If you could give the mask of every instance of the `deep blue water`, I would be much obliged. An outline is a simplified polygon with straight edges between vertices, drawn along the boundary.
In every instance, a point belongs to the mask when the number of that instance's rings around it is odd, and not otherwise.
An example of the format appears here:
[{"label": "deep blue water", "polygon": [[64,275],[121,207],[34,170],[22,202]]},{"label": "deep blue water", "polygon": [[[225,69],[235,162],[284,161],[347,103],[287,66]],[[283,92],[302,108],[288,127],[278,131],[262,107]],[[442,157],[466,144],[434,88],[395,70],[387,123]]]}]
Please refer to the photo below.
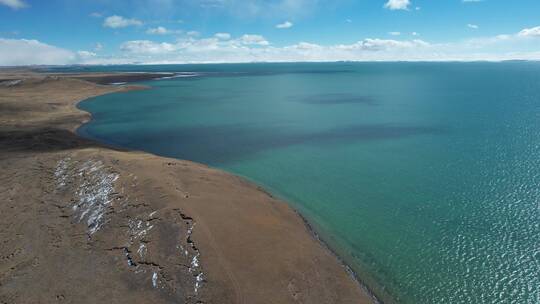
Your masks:
[{"label": "deep blue water", "polygon": [[204,163],[247,177],[286,199],[309,219],[327,242],[346,260],[377,295],[388,302],[414,303],[540,303],[540,63],[524,62],[497,63],[314,63],[77,67],[86,71],[155,71],[192,72],[191,77],[145,82],[153,89],[106,95],[84,101],[80,107],[94,114],[94,120],[79,130],[82,135],[116,145]]}]

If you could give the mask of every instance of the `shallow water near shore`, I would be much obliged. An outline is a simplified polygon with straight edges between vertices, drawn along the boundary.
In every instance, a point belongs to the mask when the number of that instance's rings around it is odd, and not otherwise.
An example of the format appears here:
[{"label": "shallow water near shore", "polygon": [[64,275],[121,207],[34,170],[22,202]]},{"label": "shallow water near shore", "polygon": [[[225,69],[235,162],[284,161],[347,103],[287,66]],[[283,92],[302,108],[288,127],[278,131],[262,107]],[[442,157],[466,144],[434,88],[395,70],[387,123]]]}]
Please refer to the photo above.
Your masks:
[{"label": "shallow water near shore", "polygon": [[386,302],[413,303],[536,303],[540,297],[540,130],[540,63],[522,62],[498,63],[331,63],[131,66],[86,67],[84,71],[137,71],[182,72],[181,77],[145,82],[153,89],[105,95],[84,101],[79,106],[93,114],[93,120],[78,130],[83,136],[120,146],[203,163],[244,176],[286,199],[309,220],[327,243],[340,254],[374,292]]}]

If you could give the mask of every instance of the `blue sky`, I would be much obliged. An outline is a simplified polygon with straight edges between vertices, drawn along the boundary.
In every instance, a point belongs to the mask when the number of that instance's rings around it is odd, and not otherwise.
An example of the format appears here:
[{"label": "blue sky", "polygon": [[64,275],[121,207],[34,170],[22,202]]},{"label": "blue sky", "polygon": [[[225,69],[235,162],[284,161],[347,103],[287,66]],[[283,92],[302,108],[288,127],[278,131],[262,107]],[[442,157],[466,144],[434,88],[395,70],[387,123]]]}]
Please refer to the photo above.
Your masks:
[{"label": "blue sky", "polygon": [[96,63],[164,63],[209,62],[374,60],[471,60],[540,59],[540,0],[534,0],[273,0],[9,0],[0,0],[0,65]]}]

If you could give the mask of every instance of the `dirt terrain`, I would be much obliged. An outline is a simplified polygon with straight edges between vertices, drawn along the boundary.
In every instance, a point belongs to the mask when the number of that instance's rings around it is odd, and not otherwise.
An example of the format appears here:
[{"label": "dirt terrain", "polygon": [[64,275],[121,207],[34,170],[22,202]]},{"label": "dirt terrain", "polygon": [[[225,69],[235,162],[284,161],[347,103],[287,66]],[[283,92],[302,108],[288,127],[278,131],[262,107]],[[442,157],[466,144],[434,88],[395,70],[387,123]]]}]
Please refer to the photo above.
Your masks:
[{"label": "dirt terrain", "polygon": [[[117,150],[77,136],[73,130],[91,117],[74,106],[78,101],[101,94],[145,88],[134,86],[106,86],[86,81],[87,77],[70,75],[52,76],[11,70],[0,76],[0,150],[0,303],[299,303],[373,303],[366,291],[349,274],[335,256],[315,239],[302,220],[287,204],[273,198],[256,186],[230,174],[188,161],[164,158],[141,152]],[[115,73],[114,80],[128,80]],[[108,76],[101,74],[99,83]]]}]

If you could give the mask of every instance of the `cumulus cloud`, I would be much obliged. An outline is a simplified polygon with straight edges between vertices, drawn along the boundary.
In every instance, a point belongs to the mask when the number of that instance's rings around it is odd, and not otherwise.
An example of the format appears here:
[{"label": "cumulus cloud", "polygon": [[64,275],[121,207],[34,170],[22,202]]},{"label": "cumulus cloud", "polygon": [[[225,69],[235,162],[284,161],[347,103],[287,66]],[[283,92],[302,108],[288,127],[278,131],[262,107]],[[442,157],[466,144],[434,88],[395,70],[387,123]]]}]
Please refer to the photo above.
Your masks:
[{"label": "cumulus cloud", "polygon": [[126,42],[121,45],[121,51],[128,52],[133,54],[154,55],[163,55],[177,50],[177,48],[174,44],[166,43],[158,43],[148,40],[136,40],[134,41],[130,41]]},{"label": "cumulus cloud", "polygon": [[231,39],[231,35],[228,33],[216,33],[214,36],[219,39],[222,40],[227,40]]},{"label": "cumulus cloud", "polygon": [[177,30],[171,30],[166,28],[162,26],[159,26],[155,28],[151,28],[147,29],[146,33],[148,34],[155,35],[159,35],[178,34],[182,32],[183,31]]},{"label": "cumulus cloud", "polygon": [[511,34],[502,34],[490,37],[479,38],[475,38],[467,40],[467,44],[476,46],[477,47],[483,47],[489,45],[504,43],[511,44],[519,45],[520,43],[533,42],[540,42],[540,40],[534,39],[531,40],[531,38],[540,38],[540,26],[536,26],[538,27],[526,28],[522,30],[517,33]]},{"label": "cumulus cloud", "polygon": [[29,65],[46,65],[69,64],[75,62],[77,58],[76,54],[70,51],[43,43],[36,40],[18,39],[4,39],[0,38],[0,66]]},{"label": "cumulus cloud", "polygon": [[118,28],[124,28],[130,26],[139,26],[143,24],[143,22],[136,19],[128,19],[121,16],[115,15],[107,17],[104,21],[103,26],[115,29]]},{"label": "cumulus cloud", "polygon": [[393,32],[389,32],[388,34],[393,36],[397,36],[401,35],[401,32],[395,31],[391,31]]},{"label": "cumulus cloud", "polygon": [[21,9],[29,6],[24,1],[20,0],[0,0],[0,5],[4,5],[9,7],[13,9]]},{"label": "cumulus cloud", "polygon": [[404,40],[382,39],[364,39],[353,44],[347,45],[339,45],[337,48],[347,50],[357,50],[377,52],[384,51],[404,50],[409,49],[415,49],[426,48],[430,46],[429,43],[419,39],[411,40]]},{"label": "cumulus cloud", "polygon": [[[391,39],[367,38],[353,43],[324,45],[304,41],[284,46],[277,46],[271,43],[263,35],[247,34],[233,37],[228,33],[217,33],[207,37],[184,35],[166,42],[147,40],[133,40],[122,43],[117,53],[105,55],[98,53],[97,49],[77,52],[71,52],[33,40],[0,40],[0,65],[29,64],[67,64],[72,63],[95,64],[160,63],[207,63],[230,62],[251,62],[320,61],[439,61],[504,60],[517,59],[540,60],[540,53],[538,46],[540,42],[540,26],[525,29],[513,33],[446,43],[432,43],[421,39],[399,39],[399,35]],[[413,33],[411,38],[418,35]]]},{"label": "cumulus cloud", "polygon": [[81,50],[82,51],[78,51],[77,54],[80,60],[84,60],[83,61],[97,56],[97,54],[93,52]]},{"label": "cumulus cloud", "polygon": [[279,29],[285,29],[293,27],[294,24],[293,23],[289,21],[286,21],[282,23],[276,25],[275,27]]},{"label": "cumulus cloud", "polygon": [[129,41],[122,44],[121,49],[125,58],[131,58],[135,61],[158,63],[216,62],[293,61],[322,61],[345,60],[393,60],[407,53],[418,60],[431,45],[425,41],[419,40],[402,41],[386,39],[365,39],[352,44],[345,44],[326,46],[308,42],[304,42],[282,47],[273,47],[263,36],[251,34],[232,39],[224,40],[216,37],[197,39],[191,38],[179,40],[173,43],[156,42],[148,40]]},{"label": "cumulus cloud", "polygon": [[193,38],[181,39],[173,43],[161,42],[156,42],[148,40],[143,40],[127,41],[121,45],[121,50],[126,53],[137,55],[151,56],[154,55],[163,55],[167,56],[173,54],[191,53],[192,55],[196,53],[202,54],[206,52],[206,55],[212,54],[208,58],[218,56],[221,52],[225,52],[235,50],[240,53],[250,50],[254,50],[269,46],[269,42],[264,37],[260,35],[249,34],[243,35],[235,39],[231,39],[230,34],[224,33],[219,33],[213,36],[215,37],[198,39]]},{"label": "cumulus cloud", "polygon": [[[419,39],[404,40],[390,39],[367,38],[350,44],[342,44],[324,45],[308,42],[300,42],[295,44],[279,47],[273,45],[261,35],[250,34],[234,38],[222,39],[227,36],[215,35],[208,38],[196,38],[192,37],[184,38],[168,43],[145,40],[129,41],[124,43],[121,48],[123,54],[117,59],[123,62],[129,59],[135,62],[158,63],[206,63],[229,62],[253,62],[320,61],[388,61],[405,60],[409,61],[486,60],[529,59],[540,59],[540,52],[521,49],[514,47],[527,40],[517,34],[511,35],[501,35],[497,36],[451,43],[432,43]],[[494,49],[505,49],[509,51],[494,53]]]},{"label": "cumulus cloud", "polygon": [[468,27],[472,29],[479,29],[479,26],[475,24],[467,24],[467,28]]},{"label": "cumulus cloud", "polygon": [[148,34],[152,34],[163,35],[168,34],[168,30],[165,27],[159,26],[155,28],[150,28],[145,32]]},{"label": "cumulus cloud", "polygon": [[484,51],[483,55],[487,58],[498,57],[503,52],[507,52],[505,59],[532,59],[536,60],[540,59],[538,56],[538,52],[540,40],[540,26],[536,27],[526,28],[516,33],[510,34],[502,34],[488,37],[472,38],[457,44],[461,52],[468,52],[480,50]]},{"label": "cumulus cloud", "polygon": [[238,39],[239,42],[246,45],[256,45],[265,46],[269,45],[269,43],[263,36],[259,35],[249,34],[245,34]]},{"label": "cumulus cloud", "polygon": [[408,10],[411,4],[410,0],[388,0],[388,2],[383,6],[386,8],[392,10]]},{"label": "cumulus cloud", "polygon": [[540,37],[540,26],[537,26],[537,27],[522,29],[518,34],[518,36],[523,37]]}]

